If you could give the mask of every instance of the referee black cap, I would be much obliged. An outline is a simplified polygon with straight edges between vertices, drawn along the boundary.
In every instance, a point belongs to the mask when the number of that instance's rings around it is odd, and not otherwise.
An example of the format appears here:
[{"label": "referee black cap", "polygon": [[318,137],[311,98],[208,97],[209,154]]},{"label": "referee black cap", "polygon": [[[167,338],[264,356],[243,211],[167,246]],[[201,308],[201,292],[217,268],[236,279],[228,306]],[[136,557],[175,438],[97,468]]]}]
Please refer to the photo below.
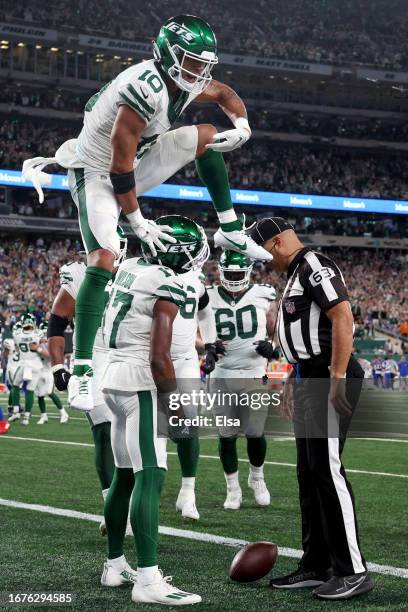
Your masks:
[{"label": "referee black cap", "polygon": [[266,217],[259,221],[255,225],[251,230],[250,236],[257,244],[262,245],[270,239],[287,230],[294,230],[294,227],[282,217]]}]

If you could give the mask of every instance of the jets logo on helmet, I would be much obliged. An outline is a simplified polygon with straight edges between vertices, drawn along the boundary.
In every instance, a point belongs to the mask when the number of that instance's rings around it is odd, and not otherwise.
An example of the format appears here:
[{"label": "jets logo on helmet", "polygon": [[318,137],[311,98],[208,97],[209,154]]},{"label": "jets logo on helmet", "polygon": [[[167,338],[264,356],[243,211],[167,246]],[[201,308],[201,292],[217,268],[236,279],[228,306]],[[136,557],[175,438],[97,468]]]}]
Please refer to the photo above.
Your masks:
[{"label": "jets logo on helmet", "polygon": [[179,15],[168,20],[162,27],[156,40],[153,44],[154,56],[164,71],[177,85],[181,89],[190,93],[198,95],[206,88],[212,79],[211,73],[212,69],[218,62],[216,37],[210,25],[202,19],[191,15]]},{"label": "jets logo on helmet", "polygon": [[178,215],[169,215],[158,218],[155,222],[159,225],[166,225],[171,227],[172,231],[171,235],[176,239],[176,243],[168,243],[166,252],[158,251],[156,256],[152,255],[149,248],[142,241],[142,250],[145,261],[154,264],[159,264],[170,268],[179,273],[187,272],[188,270],[200,268],[207,260],[210,254],[208,242],[203,228],[192,220],[186,217]]},{"label": "jets logo on helmet", "polygon": [[223,252],[220,258],[219,267],[221,285],[228,291],[232,292],[232,293],[241,291],[247,288],[250,283],[250,277],[253,267],[253,263],[246,257],[243,254],[228,250]]}]

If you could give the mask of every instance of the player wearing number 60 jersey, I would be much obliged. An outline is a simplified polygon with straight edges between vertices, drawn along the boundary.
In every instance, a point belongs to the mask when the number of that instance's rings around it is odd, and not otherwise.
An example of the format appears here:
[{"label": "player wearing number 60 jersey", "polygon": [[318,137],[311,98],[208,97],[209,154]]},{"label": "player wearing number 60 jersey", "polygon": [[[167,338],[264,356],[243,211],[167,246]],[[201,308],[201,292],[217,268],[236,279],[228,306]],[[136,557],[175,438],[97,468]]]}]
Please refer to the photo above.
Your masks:
[{"label": "player wearing number 60 jersey", "polygon": [[[267,363],[273,356],[273,347],[268,338],[272,335],[276,316],[275,291],[272,286],[264,284],[249,284],[253,264],[241,254],[226,250],[221,256],[219,266],[221,284],[207,289],[215,317],[218,337],[224,344],[225,354],[219,359],[211,376],[210,387],[212,393],[220,390],[226,393],[259,392]],[[219,450],[227,484],[227,495],[224,505],[225,509],[239,509],[242,498],[242,491],[239,484],[238,461],[236,443],[238,434],[241,429],[247,438],[247,447],[250,466],[248,485],[254,492],[256,502],[260,505],[270,505],[270,496],[264,480],[263,467],[266,454],[266,440],[264,434],[264,426],[268,411],[261,409],[257,411],[230,404],[214,407],[215,415],[240,419],[240,427],[219,427]]]},{"label": "player wearing number 60 jersey", "polygon": [[[166,251],[162,240],[173,241],[168,226],[158,226],[141,215],[137,197],[161,184],[189,163],[196,161],[198,175],[207,187],[218,215],[221,227],[214,236],[215,245],[241,252],[254,259],[271,260],[271,255],[245,234],[232,206],[227,171],[222,154],[242,146],[251,136],[245,105],[239,96],[228,86],[212,79],[211,70],[218,63],[215,33],[207,22],[190,14],[170,18],[163,26],[154,44],[154,58],[130,67],[115,78],[90,99],[85,107],[84,126],[78,138],[66,142],[58,150],[54,158],[35,158],[24,163],[23,175],[32,181],[42,199],[41,180],[44,176],[42,169],[48,164],[56,161],[68,170],[70,191],[78,208],[81,233],[88,256],[88,270],[77,301],[75,366],[69,389],[71,405],[80,408],[92,408],[91,385],[85,374],[91,366],[93,341],[102,317],[104,288],[111,277],[113,263],[119,247],[115,231],[120,212],[125,214],[134,232],[155,255],[156,249]],[[213,125],[186,126],[170,131],[186,107],[194,101],[213,103],[220,106],[235,127],[219,134]]]}]

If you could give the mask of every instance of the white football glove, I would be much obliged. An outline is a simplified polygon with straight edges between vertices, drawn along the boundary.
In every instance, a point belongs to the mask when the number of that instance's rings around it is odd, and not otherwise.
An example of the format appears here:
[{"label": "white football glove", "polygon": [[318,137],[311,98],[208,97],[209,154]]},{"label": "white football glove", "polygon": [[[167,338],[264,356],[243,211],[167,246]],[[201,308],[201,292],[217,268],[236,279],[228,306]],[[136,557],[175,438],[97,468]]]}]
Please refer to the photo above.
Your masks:
[{"label": "white football glove", "polygon": [[229,152],[240,147],[248,141],[251,135],[251,131],[248,122],[245,118],[240,118],[235,121],[235,127],[234,129],[215,134],[213,137],[213,143],[207,144],[205,149],[210,149],[221,152]]},{"label": "white football glove", "polygon": [[165,225],[157,225],[154,221],[146,219],[143,217],[139,209],[138,210],[127,215],[127,218],[136,236],[141,240],[147,244],[153,256],[157,255],[156,245],[159,250],[166,252],[167,248],[163,243],[162,240],[172,243],[177,243],[176,239],[168,233],[172,231],[172,227]]}]

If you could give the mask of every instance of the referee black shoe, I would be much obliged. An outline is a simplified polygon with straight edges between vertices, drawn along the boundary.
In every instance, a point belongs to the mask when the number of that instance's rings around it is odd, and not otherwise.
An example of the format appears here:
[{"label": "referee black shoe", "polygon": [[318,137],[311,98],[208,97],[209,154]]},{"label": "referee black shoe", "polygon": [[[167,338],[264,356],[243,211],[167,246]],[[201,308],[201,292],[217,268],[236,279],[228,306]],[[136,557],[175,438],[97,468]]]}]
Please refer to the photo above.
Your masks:
[{"label": "referee black shoe", "polygon": [[343,600],[367,593],[374,588],[374,583],[367,572],[360,573],[343,577],[333,576],[326,582],[313,591],[313,595],[317,598],[335,600]]},{"label": "referee black shoe", "polygon": [[270,588],[289,589],[308,588],[317,587],[326,583],[330,575],[328,571],[323,571],[319,572],[305,569],[300,566],[297,570],[287,575],[279,577],[273,578],[270,581]]}]

